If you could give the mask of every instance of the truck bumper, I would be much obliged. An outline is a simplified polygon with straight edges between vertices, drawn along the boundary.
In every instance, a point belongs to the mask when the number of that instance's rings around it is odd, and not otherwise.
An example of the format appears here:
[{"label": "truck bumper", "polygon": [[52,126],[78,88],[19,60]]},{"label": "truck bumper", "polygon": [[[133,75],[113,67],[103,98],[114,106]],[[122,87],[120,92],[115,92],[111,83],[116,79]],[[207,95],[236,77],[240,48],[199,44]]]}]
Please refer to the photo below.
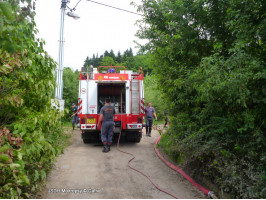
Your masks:
[{"label": "truck bumper", "polygon": [[142,129],[142,124],[127,124],[127,129],[132,129],[130,130],[136,129],[134,130],[138,129]]},{"label": "truck bumper", "polygon": [[96,124],[81,124],[80,127],[81,130],[96,130]]}]

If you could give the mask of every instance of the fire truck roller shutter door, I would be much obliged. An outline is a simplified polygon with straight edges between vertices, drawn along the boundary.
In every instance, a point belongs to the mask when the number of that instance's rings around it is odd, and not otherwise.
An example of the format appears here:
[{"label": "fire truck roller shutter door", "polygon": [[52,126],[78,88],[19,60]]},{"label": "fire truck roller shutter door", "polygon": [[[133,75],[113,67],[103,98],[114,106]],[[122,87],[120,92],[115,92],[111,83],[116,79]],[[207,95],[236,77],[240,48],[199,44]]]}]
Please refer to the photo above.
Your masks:
[{"label": "fire truck roller shutter door", "polygon": [[88,114],[97,114],[97,105],[98,107],[97,100],[97,91],[98,93],[97,85],[98,85],[94,80],[90,80],[88,83],[89,90],[88,93]]}]

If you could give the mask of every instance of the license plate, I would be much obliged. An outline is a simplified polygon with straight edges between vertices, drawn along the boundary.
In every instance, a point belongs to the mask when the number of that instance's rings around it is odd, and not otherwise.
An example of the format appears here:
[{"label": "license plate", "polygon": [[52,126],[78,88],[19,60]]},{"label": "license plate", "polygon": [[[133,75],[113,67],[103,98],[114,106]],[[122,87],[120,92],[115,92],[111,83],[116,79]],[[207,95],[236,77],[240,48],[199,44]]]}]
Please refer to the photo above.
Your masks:
[{"label": "license plate", "polygon": [[137,125],[132,125],[132,128],[137,128]]},{"label": "license plate", "polygon": [[96,123],[96,119],[94,118],[88,118],[87,120],[87,124],[95,124]]}]

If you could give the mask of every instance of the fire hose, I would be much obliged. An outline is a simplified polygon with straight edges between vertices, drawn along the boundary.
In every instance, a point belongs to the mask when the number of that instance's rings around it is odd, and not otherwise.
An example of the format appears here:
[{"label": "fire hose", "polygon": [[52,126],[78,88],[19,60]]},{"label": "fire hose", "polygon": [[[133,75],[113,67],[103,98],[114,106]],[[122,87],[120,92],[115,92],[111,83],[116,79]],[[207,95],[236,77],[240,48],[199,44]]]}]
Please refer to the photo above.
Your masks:
[{"label": "fire hose", "polygon": [[149,176],[137,169],[131,166],[130,163],[132,161],[135,159],[135,156],[131,153],[121,150],[119,146],[120,138],[122,131],[120,131],[119,138],[118,137],[117,147],[116,147],[118,151],[132,156],[132,158],[128,161],[127,166],[133,170],[134,170],[139,173],[146,177],[158,190],[163,192],[177,199],[178,199],[178,197],[174,195],[169,192],[166,192],[168,191],[162,189],[154,182],[153,181]]},{"label": "fire hose", "polygon": [[121,128],[118,140],[117,145],[116,147],[119,152],[132,156],[132,158],[128,161],[127,166],[133,170],[139,173],[148,179],[158,190],[167,194],[173,197],[174,198],[178,199],[178,197],[162,189],[147,175],[143,172],[142,172],[139,170],[131,166],[130,163],[132,161],[135,159],[135,156],[131,153],[121,150],[119,146],[120,142],[120,138],[122,133],[122,91],[121,94],[121,106],[120,104],[121,109],[120,114],[121,112]]},{"label": "fire hose", "polygon": [[155,144],[155,150],[157,155],[167,166],[176,171],[180,174],[190,182],[197,188],[200,190],[206,195],[210,198],[214,199],[218,199],[217,198],[214,193],[214,192],[211,191],[205,188],[204,187],[197,183],[189,176],[180,168],[179,167],[174,165],[166,160],[160,153],[157,147],[156,147],[159,142],[161,138],[161,136],[160,135]]},{"label": "fire hose", "polygon": [[[212,191],[210,191],[198,184],[191,178],[182,170],[178,167],[172,164],[165,160],[156,147],[156,146],[160,140],[161,136],[157,139],[157,140],[155,144],[155,150],[159,158],[168,166],[176,171],[182,175],[196,187],[209,197],[212,198],[217,198]],[[117,145],[116,147],[119,152],[132,156],[133,157],[129,160],[128,161],[127,166],[133,170],[139,173],[145,177],[160,191],[171,196],[176,199],[178,199],[178,197],[171,193],[165,190],[160,188],[150,177],[143,172],[137,169],[130,165],[131,161],[135,160],[135,156],[131,153],[121,150],[119,146],[120,142],[120,138],[122,133],[122,91],[121,93],[121,128],[120,133],[118,139]]]}]

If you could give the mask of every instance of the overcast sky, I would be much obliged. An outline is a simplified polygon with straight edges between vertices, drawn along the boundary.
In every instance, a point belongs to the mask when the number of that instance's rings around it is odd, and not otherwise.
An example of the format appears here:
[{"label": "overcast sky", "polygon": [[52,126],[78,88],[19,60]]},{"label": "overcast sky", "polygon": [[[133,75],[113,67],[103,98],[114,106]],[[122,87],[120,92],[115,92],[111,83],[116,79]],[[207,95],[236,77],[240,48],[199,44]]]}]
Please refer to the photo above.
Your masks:
[{"label": "overcast sky", "polygon": [[[65,15],[65,21],[64,36],[65,40],[64,51],[64,67],[70,67],[75,70],[81,68],[87,56],[91,57],[98,52],[99,56],[103,54],[105,50],[114,50],[115,54],[120,50],[121,54],[127,49],[131,47],[135,55],[138,50],[135,45],[134,40],[140,41],[135,35],[138,29],[138,28],[135,24],[137,20],[141,19],[141,16],[136,15],[103,6],[84,0],[82,0],[77,7],[75,13],[79,15],[81,19],[75,20]],[[54,60],[58,61],[59,47],[60,13],[61,15],[61,0],[38,0],[36,3],[36,14],[35,19],[39,32],[38,37],[44,39],[46,43],[45,49]],[[140,4],[142,0],[95,0],[95,1],[131,11],[136,12],[136,8],[129,3],[133,1]],[[70,0],[69,7],[73,8],[79,0]]]}]

